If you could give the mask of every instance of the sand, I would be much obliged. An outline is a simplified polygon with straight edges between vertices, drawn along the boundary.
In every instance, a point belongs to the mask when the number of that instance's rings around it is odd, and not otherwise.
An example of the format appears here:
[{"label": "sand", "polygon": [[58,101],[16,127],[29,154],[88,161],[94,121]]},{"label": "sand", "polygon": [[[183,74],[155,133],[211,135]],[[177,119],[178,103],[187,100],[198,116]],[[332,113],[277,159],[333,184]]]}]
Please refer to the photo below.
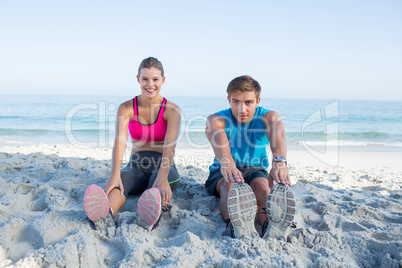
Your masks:
[{"label": "sand", "polygon": [[[106,237],[92,229],[83,210],[83,199],[86,188],[91,184],[102,186],[109,176],[111,150],[99,148],[80,149],[73,146],[53,146],[41,144],[29,146],[0,148],[0,267],[139,267],[143,266],[182,267],[402,267],[402,171],[398,162],[402,157],[402,152],[340,152],[338,165],[330,166],[312,157],[305,151],[288,151],[289,166],[297,208],[295,220],[298,227],[290,230],[288,242],[274,240],[252,239],[237,240],[224,235],[225,225],[219,211],[219,199],[209,195],[203,187],[208,174],[208,167],[212,160],[212,151],[177,149],[175,161],[181,176],[181,185],[174,193],[170,212],[164,214],[161,224],[152,233],[137,225],[136,203],[138,196],[130,197],[115,219],[118,226],[115,237]],[[124,161],[128,160],[128,151]]]}]

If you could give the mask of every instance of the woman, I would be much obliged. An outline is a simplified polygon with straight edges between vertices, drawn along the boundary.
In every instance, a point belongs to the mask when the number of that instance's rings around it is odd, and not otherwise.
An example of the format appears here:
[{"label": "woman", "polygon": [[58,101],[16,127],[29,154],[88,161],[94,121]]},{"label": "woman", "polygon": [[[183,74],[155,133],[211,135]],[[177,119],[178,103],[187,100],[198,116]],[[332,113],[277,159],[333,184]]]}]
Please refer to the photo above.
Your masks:
[{"label": "woman", "polygon": [[[166,208],[172,197],[172,191],[176,188],[179,181],[179,175],[173,163],[176,142],[179,134],[181,112],[178,106],[162,97],[160,93],[161,88],[165,81],[163,66],[156,58],[150,57],[143,60],[139,66],[137,78],[141,88],[141,95],[122,103],[118,108],[116,121],[116,134],[112,157],[112,173],[102,189],[95,185],[89,186],[84,196],[84,210],[97,229],[107,229],[115,226],[113,219],[118,210],[122,208],[126,202],[128,194],[142,194],[138,202],[137,211],[141,222],[148,230],[152,230],[156,225],[162,212],[162,206]],[[127,145],[128,133],[130,133],[132,144],[132,152],[128,165],[120,171],[120,169],[125,150]]]}]

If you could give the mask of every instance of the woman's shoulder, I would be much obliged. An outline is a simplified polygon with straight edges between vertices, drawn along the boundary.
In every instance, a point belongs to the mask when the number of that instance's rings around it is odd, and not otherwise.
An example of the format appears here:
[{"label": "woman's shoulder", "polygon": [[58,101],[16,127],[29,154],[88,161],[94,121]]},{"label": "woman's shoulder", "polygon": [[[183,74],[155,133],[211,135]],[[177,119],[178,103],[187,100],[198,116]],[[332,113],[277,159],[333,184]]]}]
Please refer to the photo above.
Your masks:
[{"label": "woman's shoulder", "polygon": [[133,99],[129,99],[131,100],[128,100],[120,104],[118,110],[120,114],[123,113],[132,113],[133,111]]},{"label": "woman's shoulder", "polygon": [[174,103],[168,100],[166,100],[165,107],[165,111],[163,117],[165,121],[174,120],[172,121],[180,122],[182,114],[180,107]]},{"label": "woman's shoulder", "polygon": [[178,111],[176,112],[181,112],[181,110],[179,106],[171,101],[167,99],[166,98],[165,109],[166,111],[171,112]]}]

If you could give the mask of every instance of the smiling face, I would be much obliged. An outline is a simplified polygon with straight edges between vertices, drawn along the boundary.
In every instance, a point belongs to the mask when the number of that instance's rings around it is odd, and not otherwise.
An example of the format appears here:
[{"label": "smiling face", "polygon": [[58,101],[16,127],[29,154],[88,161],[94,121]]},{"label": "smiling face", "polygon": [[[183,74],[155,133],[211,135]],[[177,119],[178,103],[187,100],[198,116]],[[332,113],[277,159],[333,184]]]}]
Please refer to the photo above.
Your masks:
[{"label": "smiling face", "polygon": [[137,79],[140,85],[141,89],[143,95],[148,97],[151,98],[158,96],[159,96],[161,87],[163,85],[165,81],[165,77],[162,77],[162,74],[160,70],[153,67],[149,68],[143,68],[141,69],[139,74],[137,77]]},{"label": "smiling face", "polygon": [[256,97],[256,91],[247,91],[243,92],[239,91],[233,91],[228,98],[229,103],[232,109],[232,112],[236,120],[240,123],[244,124],[250,122],[254,115],[260,101],[260,98]]}]

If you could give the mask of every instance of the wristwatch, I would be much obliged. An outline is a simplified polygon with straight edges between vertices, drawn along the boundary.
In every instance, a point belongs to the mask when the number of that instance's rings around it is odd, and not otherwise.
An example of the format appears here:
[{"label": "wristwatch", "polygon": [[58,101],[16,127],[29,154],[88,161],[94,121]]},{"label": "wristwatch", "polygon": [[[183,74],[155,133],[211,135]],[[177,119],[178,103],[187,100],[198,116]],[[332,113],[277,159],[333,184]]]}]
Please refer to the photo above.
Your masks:
[{"label": "wristwatch", "polygon": [[282,162],[286,164],[287,166],[287,161],[285,157],[281,156],[276,156],[273,160],[273,162]]}]

